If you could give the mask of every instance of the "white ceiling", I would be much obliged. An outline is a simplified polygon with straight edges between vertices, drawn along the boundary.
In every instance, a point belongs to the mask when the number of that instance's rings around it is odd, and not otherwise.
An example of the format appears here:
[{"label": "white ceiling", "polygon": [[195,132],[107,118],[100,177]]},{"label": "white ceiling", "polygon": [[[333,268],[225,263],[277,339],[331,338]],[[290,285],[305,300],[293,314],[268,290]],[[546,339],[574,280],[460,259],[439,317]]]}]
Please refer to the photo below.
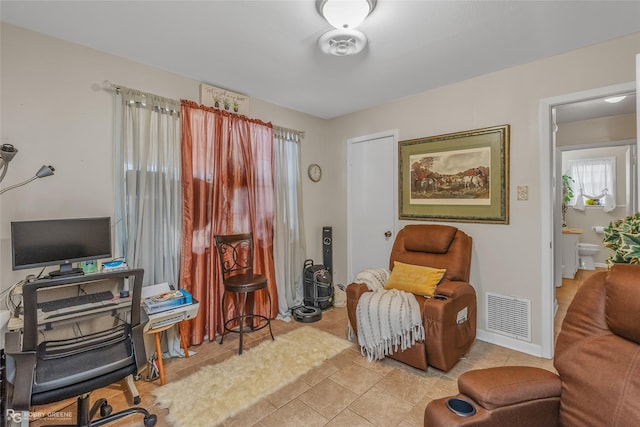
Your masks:
[{"label": "white ceiling", "polygon": [[106,52],[322,118],[332,118],[466,79],[561,53],[640,31],[640,1],[433,1],[379,0],[376,9],[359,28],[369,39],[369,46],[358,56],[338,57],[323,54],[317,46],[317,38],[332,27],[317,13],[314,0],[269,1],[15,1],[1,0],[0,6],[1,21]]},{"label": "white ceiling", "polygon": [[598,98],[562,105],[555,107],[556,113],[556,123],[561,123],[578,121],[598,118],[626,114],[630,114],[636,112],[636,95],[634,91],[631,93],[624,93],[625,97],[623,100],[617,103],[607,103],[604,98]]}]

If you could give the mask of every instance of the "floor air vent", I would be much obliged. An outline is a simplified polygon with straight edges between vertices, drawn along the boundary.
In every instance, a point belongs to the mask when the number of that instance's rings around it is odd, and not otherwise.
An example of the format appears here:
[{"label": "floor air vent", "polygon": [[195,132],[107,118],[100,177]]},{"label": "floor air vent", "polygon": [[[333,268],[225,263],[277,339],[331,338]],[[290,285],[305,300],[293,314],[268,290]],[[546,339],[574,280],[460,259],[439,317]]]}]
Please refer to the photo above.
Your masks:
[{"label": "floor air vent", "polygon": [[530,300],[526,299],[489,293],[487,293],[487,330],[521,340],[531,341],[531,325]]}]

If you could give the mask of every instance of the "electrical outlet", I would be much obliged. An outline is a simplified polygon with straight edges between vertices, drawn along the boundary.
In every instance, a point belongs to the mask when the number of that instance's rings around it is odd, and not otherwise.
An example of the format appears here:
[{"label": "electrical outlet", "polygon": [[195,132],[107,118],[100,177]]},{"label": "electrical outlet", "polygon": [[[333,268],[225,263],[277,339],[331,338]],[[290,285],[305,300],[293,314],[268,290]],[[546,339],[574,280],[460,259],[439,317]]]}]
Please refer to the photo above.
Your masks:
[{"label": "electrical outlet", "polygon": [[517,186],[517,200],[528,200],[528,186]]}]

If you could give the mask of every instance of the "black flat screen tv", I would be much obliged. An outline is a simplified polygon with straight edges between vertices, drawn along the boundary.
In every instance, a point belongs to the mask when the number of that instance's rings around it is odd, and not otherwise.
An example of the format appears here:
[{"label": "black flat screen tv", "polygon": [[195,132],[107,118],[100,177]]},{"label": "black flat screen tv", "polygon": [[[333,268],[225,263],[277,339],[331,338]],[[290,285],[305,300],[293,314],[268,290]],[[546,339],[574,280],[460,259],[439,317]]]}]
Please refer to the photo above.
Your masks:
[{"label": "black flat screen tv", "polygon": [[11,222],[11,238],[12,264],[13,270],[18,270],[55,265],[59,265],[61,269],[49,273],[49,275],[82,274],[82,269],[73,268],[73,263],[104,258],[112,257],[111,240],[111,226],[109,217],[95,218],[56,219],[44,220]]}]

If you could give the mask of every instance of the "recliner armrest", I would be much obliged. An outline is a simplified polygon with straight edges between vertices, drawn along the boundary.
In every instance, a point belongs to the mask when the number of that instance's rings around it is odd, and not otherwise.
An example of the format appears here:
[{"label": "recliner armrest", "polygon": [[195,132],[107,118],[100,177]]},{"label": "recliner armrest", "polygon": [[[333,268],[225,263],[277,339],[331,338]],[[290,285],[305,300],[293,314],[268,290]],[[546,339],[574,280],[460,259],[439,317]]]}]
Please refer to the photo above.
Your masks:
[{"label": "recliner armrest", "polygon": [[490,410],[506,406],[534,400],[556,397],[560,396],[562,387],[560,379],[557,375],[547,370],[540,368],[520,366],[503,366],[499,367],[482,369],[465,372],[458,378],[458,385],[460,393],[468,396],[485,409]]},{"label": "recliner armrest", "polygon": [[359,300],[360,296],[364,293],[369,291],[369,290],[365,284],[359,283],[350,283],[346,288],[346,290],[347,296],[355,300]]},{"label": "recliner armrest", "polygon": [[352,283],[347,286],[346,290],[347,298],[347,310],[350,324],[355,334],[357,335],[357,326],[356,315],[357,305],[360,298],[365,292],[370,292],[365,284],[356,283]]},{"label": "recliner armrest", "polygon": [[466,282],[458,281],[454,281],[444,280],[435,288],[435,294],[443,295],[449,298],[454,298],[463,293],[468,293],[470,284]]}]

